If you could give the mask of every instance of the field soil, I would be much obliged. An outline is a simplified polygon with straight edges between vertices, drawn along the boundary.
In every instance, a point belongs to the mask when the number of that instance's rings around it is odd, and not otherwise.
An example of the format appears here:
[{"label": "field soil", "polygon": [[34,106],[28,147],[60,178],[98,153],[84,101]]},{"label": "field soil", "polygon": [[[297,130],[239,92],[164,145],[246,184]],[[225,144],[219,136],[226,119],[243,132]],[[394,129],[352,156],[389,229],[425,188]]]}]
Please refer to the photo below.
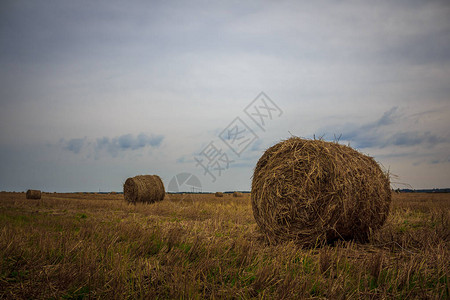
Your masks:
[{"label": "field soil", "polygon": [[220,298],[259,299],[362,299],[449,299],[450,249],[450,194],[431,194],[410,193],[394,194],[390,214],[384,227],[370,235],[369,242],[339,241],[334,244],[305,248],[291,242],[275,245],[267,244],[253,217],[249,193],[237,198],[227,194],[220,198],[207,194],[167,195],[163,201],[152,204],[127,204],[122,194],[69,194],[43,193],[41,200],[25,199],[25,193],[4,193],[0,194],[0,298],[11,299],[75,298],[130,299],[142,298],[155,299],[179,298],[188,299]]}]

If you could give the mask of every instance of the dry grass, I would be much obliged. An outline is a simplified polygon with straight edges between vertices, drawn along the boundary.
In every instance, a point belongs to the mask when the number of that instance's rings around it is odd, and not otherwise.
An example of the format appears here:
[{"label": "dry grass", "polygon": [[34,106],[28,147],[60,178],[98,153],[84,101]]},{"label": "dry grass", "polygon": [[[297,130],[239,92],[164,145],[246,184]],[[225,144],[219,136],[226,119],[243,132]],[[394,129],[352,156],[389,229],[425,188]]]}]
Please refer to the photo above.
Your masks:
[{"label": "dry grass", "polygon": [[151,205],[142,204],[130,205],[125,202],[122,195],[56,194],[43,194],[43,201],[27,201],[23,194],[0,193],[0,299],[44,298],[188,298],[297,299],[306,298],[355,299],[366,298],[375,299],[392,298],[449,299],[450,237],[450,194],[397,194],[393,196],[392,211],[384,226],[369,237],[369,243],[341,242],[319,248],[303,249],[290,242],[273,245],[265,244],[252,215],[250,196],[216,198],[212,195],[167,195],[165,200]]},{"label": "dry grass", "polygon": [[26,195],[26,199],[41,199],[41,191],[39,190],[27,190]]},{"label": "dry grass", "polygon": [[255,220],[270,243],[294,241],[298,244],[310,247],[339,239],[355,239],[366,241],[369,233],[383,226],[388,214],[391,200],[389,176],[383,172],[375,160],[345,145],[321,140],[310,140],[292,137],[267,149],[258,162],[253,175],[251,199]]},{"label": "dry grass", "polygon": [[133,177],[126,180],[123,187],[125,200],[131,203],[143,202],[146,203],[152,203],[163,200],[165,196],[165,190],[164,185],[160,177],[156,175],[140,175]]}]

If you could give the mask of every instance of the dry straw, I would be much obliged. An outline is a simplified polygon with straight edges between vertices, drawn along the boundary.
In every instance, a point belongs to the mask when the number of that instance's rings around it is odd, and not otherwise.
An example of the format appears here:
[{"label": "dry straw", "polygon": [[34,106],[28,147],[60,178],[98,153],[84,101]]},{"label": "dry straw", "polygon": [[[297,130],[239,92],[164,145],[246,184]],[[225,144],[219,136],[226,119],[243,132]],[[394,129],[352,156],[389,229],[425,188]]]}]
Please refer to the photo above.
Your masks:
[{"label": "dry straw", "polygon": [[382,226],[388,216],[391,199],[389,175],[384,172],[373,158],[362,154],[347,146],[321,140],[309,140],[293,137],[269,148],[258,161],[253,175],[251,199],[254,216],[258,225],[270,243],[292,240],[306,246],[310,246],[339,239],[348,239],[367,240],[368,234]]},{"label": "dry straw", "polygon": [[26,199],[41,199],[41,191],[39,190],[27,190],[26,195]]},{"label": "dry straw", "polygon": [[124,186],[124,196],[125,200],[131,203],[142,202],[148,203],[152,203],[163,200],[165,196],[165,192],[164,185],[160,177],[156,175],[139,175],[134,177],[126,179]]},{"label": "dry straw", "polygon": [[216,192],[215,195],[215,197],[222,197],[225,195],[221,192]]},{"label": "dry straw", "polygon": [[243,197],[243,193],[239,192],[234,192],[233,195],[233,197]]}]

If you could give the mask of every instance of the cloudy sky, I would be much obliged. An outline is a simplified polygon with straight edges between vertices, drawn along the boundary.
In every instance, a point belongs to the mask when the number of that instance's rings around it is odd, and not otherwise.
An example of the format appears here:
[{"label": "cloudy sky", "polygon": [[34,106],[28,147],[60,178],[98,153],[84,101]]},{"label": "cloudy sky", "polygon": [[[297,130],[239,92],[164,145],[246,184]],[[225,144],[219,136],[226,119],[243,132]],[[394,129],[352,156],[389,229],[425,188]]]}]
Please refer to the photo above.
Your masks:
[{"label": "cloudy sky", "polygon": [[159,174],[167,187],[174,176],[185,171],[198,177],[204,191],[249,190],[254,166],[266,148],[293,135],[310,138],[315,136],[330,140],[340,137],[340,141],[372,156],[396,177],[394,187],[433,188],[450,186],[450,5],[448,1],[292,1],[7,1],[0,3],[0,189],[20,191],[33,188],[49,191],[121,191],[125,178],[140,174]]}]

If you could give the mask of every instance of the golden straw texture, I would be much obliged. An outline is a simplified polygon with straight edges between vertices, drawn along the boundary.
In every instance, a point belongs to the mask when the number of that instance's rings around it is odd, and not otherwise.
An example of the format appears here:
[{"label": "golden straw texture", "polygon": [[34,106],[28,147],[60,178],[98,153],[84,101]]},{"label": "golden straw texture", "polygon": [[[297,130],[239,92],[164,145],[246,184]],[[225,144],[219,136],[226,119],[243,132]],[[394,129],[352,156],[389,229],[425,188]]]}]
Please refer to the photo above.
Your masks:
[{"label": "golden straw texture", "polygon": [[134,177],[127,179],[124,185],[124,196],[125,200],[131,203],[142,202],[148,203],[152,203],[163,200],[165,196],[165,192],[164,185],[160,177],[156,175],[139,175]]},{"label": "golden straw texture", "polygon": [[41,199],[41,191],[39,190],[27,190],[26,195],[26,199]]},{"label": "golden straw texture", "polygon": [[382,226],[388,216],[391,200],[389,175],[383,172],[375,160],[349,147],[337,143],[320,140],[310,140],[293,137],[273,146],[266,151],[259,160],[254,171],[251,197],[253,213],[257,223],[269,242],[274,243],[291,240],[306,246],[311,246],[339,239],[349,239],[366,240],[370,232]]}]

